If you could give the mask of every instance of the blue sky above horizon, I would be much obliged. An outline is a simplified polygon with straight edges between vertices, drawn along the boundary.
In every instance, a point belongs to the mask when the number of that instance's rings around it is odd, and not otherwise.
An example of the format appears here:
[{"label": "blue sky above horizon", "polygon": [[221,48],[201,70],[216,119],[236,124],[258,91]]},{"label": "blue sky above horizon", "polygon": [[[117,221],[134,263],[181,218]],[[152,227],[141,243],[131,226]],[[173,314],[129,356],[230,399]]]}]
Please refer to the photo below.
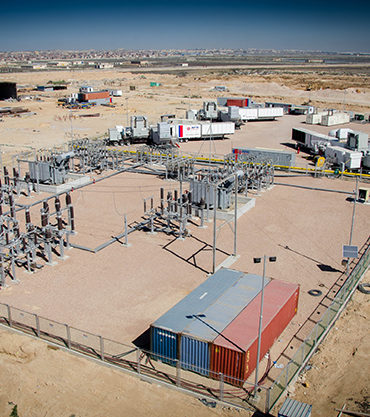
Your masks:
[{"label": "blue sky above horizon", "polygon": [[333,1],[285,1],[257,0],[253,1],[225,0],[190,0],[179,2],[164,0],[153,1],[147,0],[136,1],[112,0],[106,2],[93,0],[55,2],[42,0],[26,1],[22,0],[1,4],[0,51],[16,50],[57,49],[81,50],[88,49],[164,49],[219,48],[294,49],[348,52],[370,52],[369,42],[370,38],[370,2],[360,1],[355,2]]}]

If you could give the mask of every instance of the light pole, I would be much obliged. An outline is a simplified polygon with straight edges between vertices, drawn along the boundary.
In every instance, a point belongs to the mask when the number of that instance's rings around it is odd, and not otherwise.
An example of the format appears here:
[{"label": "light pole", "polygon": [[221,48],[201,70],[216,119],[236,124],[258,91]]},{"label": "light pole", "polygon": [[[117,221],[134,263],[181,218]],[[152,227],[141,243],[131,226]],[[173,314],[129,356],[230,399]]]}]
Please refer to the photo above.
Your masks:
[{"label": "light pole", "polygon": [[[261,298],[260,313],[259,320],[258,339],[257,356],[256,363],[255,378],[254,395],[256,395],[258,384],[258,376],[260,356],[261,343],[262,323],[263,313],[264,291],[265,283],[266,261],[268,258],[269,262],[276,262],[276,258],[275,256],[267,257],[265,254],[263,257],[263,274],[262,279]],[[253,258],[254,263],[261,263],[261,258]]]},{"label": "light pole", "polygon": [[202,319],[203,318],[207,316],[204,314],[194,314],[192,315],[187,315],[186,318],[190,319],[194,318],[198,320],[210,328],[214,331],[220,336],[222,337],[230,343],[239,350],[244,353],[245,353],[245,350],[236,344],[231,340],[225,336],[217,330],[212,326]]},{"label": "light pole", "polygon": [[125,98],[126,104],[126,124],[128,128],[129,125],[129,116],[128,101],[128,97]]}]

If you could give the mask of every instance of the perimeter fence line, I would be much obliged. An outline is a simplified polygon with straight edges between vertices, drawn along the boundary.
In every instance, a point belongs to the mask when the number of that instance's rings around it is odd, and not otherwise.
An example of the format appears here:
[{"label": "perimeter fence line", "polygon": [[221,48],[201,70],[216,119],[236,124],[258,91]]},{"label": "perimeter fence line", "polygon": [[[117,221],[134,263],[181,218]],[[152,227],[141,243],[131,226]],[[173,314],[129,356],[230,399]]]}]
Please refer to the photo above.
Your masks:
[{"label": "perimeter fence line", "polygon": [[306,338],[299,347],[291,359],[276,379],[269,388],[267,411],[271,410],[295,376],[299,374],[339,316],[354,292],[360,280],[369,267],[370,261],[370,237],[365,244],[365,249],[363,254],[349,275],[341,288],[337,293],[333,300],[320,319]]},{"label": "perimeter fence line", "polygon": [[[0,324],[27,334],[58,346],[66,350],[78,353],[109,365],[112,365],[139,377],[154,382],[166,385],[203,399],[208,402],[214,401],[227,406],[232,406],[253,411],[257,409],[265,410],[269,402],[267,397],[269,390],[265,387],[259,385],[257,395],[253,395],[255,385],[221,373],[215,375],[208,369],[204,369],[198,366],[193,367],[176,359],[170,358],[141,349],[133,345],[124,344],[87,331],[81,330],[73,327],[6,304],[0,302]],[[201,378],[212,374],[213,379]]]},{"label": "perimeter fence line", "polygon": [[[215,375],[208,369],[203,369],[197,366],[195,370],[186,363],[141,349],[133,345],[129,345],[109,339],[93,333],[75,328],[65,323],[61,323],[0,302],[0,324],[4,325],[54,344],[71,351],[114,366],[141,378],[169,386],[192,395],[200,396],[208,401],[215,401],[228,406],[233,406],[250,410],[270,411],[293,379],[303,368],[343,309],[356,288],[359,281],[368,268],[370,261],[370,236],[364,246],[364,252],[320,320],[315,326],[275,381],[267,388],[259,383],[256,396],[255,385],[222,373]],[[212,375],[213,379],[203,378],[199,375],[208,376]]]}]

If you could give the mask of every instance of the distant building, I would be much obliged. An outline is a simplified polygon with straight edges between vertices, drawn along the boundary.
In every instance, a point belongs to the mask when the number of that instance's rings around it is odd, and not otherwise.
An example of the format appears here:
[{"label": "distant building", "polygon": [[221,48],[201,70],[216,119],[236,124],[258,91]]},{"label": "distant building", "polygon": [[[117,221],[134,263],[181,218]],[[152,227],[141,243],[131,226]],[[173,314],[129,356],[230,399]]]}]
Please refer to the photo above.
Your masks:
[{"label": "distant building", "polygon": [[24,69],[34,69],[36,70],[45,69],[47,68],[47,64],[45,63],[31,63],[29,64],[25,64],[21,65],[21,68]]},{"label": "distant building", "polygon": [[306,59],[305,62],[308,63],[323,63],[326,61],[323,59]]},{"label": "distant building", "polygon": [[101,62],[103,63],[99,63],[95,64],[95,68],[98,69],[105,69],[112,68],[115,66],[111,63]]},{"label": "distant building", "polygon": [[112,103],[112,99],[110,96],[110,92],[108,91],[98,91],[94,92],[82,93],[80,92],[78,95],[78,100],[80,103],[84,103],[95,104],[95,105]]},{"label": "distant building", "polygon": [[44,85],[39,85],[38,87],[37,85],[37,90],[40,91],[51,91],[62,90],[66,90],[67,88],[67,86],[63,85],[50,85],[42,86]]},{"label": "distant building", "polygon": [[82,86],[79,88],[79,92],[82,93],[89,93],[94,91],[93,87],[91,86]]}]

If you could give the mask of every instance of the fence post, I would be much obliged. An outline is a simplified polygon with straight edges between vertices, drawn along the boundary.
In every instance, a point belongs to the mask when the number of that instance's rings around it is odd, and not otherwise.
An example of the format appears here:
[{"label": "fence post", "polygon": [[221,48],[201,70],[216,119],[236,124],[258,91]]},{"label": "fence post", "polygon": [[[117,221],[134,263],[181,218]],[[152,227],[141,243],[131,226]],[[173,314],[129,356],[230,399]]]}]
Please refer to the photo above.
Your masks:
[{"label": "fence post", "polygon": [[40,337],[40,325],[39,318],[37,314],[35,314],[36,330],[37,337]]},{"label": "fence post", "polygon": [[70,328],[68,324],[64,325],[66,326],[67,340],[67,345],[68,349],[71,349],[71,337]]},{"label": "fence post", "polygon": [[318,337],[318,327],[320,323],[320,320],[317,324],[316,322],[315,329],[315,341],[312,347],[314,347],[316,345]]},{"label": "fence post", "polygon": [[140,376],[141,370],[141,364],[140,362],[141,350],[139,349],[136,350],[137,367],[137,371]]},{"label": "fence post", "polygon": [[9,326],[12,327],[12,320],[11,311],[11,307],[8,305],[7,305],[8,319]]},{"label": "fence post", "polygon": [[176,385],[179,386],[181,385],[181,371],[180,360],[177,360],[176,365]]},{"label": "fence post", "polygon": [[102,361],[104,361],[104,340],[102,336],[99,336],[100,342],[100,356]]},{"label": "fence post", "polygon": [[288,381],[289,383],[288,379],[289,371],[290,361],[289,361],[286,368],[285,369],[286,374],[285,377],[285,389],[288,385]]},{"label": "fence post", "polygon": [[220,400],[223,401],[224,399],[224,377],[223,373],[220,372]]},{"label": "fence post", "polygon": [[272,387],[271,385],[266,391],[266,395],[265,408],[265,413],[267,414],[270,410],[270,394]]}]

